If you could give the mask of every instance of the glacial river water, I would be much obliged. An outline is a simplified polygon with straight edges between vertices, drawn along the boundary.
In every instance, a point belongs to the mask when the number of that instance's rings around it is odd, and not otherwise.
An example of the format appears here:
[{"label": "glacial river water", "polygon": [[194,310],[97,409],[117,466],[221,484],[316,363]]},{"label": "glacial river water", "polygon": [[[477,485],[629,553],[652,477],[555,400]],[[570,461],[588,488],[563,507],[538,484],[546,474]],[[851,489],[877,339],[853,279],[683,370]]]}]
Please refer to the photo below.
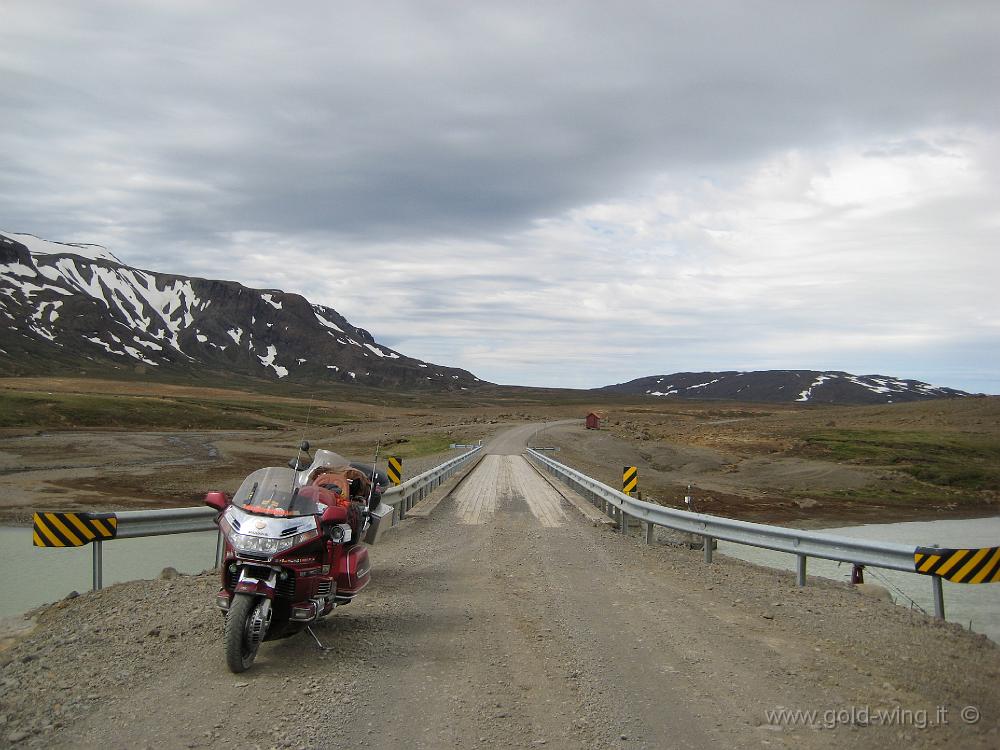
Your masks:
[{"label": "glacial river water", "polygon": [[[824,533],[907,544],[961,548],[990,547],[1000,546],[1000,516],[987,518],[878,524],[822,529]],[[1000,644],[1000,583],[972,585],[956,584],[943,580],[945,618],[983,634]],[[934,612],[931,579],[926,576],[890,570],[866,568],[865,582],[888,587],[900,606],[917,606],[930,613]],[[719,541],[718,553],[762,565],[794,571],[797,562],[794,555]],[[811,558],[807,562],[807,574],[850,582],[851,565]]]},{"label": "glacial river water", "polygon": [[[0,528],[0,617],[15,615],[43,603],[58,600],[71,591],[85,592],[91,588],[92,548],[44,549],[32,547],[31,528]],[[171,566],[183,573],[195,573],[214,567],[216,532],[186,534],[113,541],[103,544],[104,586],[127,580],[157,577],[165,566]],[[977,547],[1000,546],[1000,516],[976,519],[864,525],[824,530],[830,533],[917,545],[939,545],[945,547]],[[1000,584],[964,585],[944,582],[946,618],[1000,642]],[[866,569],[866,582],[887,586],[900,606],[918,606],[933,613],[931,581],[926,576],[872,568]],[[795,570],[795,556],[730,543],[719,542],[719,553],[762,565]],[[812,558],[808,563],[808,574],[849,582],[851,566]]]},{"label": "glacial river water", "polygon": [[[0,618],[23,612],[40,604],[57,600],[74,590],[82,593],[92,588],[92,547],[70,548],[37,548],[32,545],[31,527],[0,527]],[[164,567],[171,566],[183,573],[197,573],[214,567],[217,532],[192,533],[110,541],[103,544],[103,586],[128,580],[157,578]]]}]

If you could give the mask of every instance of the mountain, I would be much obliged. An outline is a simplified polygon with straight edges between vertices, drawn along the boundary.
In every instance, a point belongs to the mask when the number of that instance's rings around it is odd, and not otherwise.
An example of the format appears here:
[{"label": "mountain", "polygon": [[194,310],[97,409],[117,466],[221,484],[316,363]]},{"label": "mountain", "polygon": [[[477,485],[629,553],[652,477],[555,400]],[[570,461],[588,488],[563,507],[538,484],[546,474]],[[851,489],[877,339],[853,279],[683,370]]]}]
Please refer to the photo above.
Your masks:
[{"label": "mountain", "polygon": [[368,332],[352,325],[334,309],[311,303],[299,294],[252,289],[235,282],[187,277],[137,269],[126,265],[100,245],[52,243],[29,235],[0,232],[0,375],[103,374],[109,371],[204,376],[211,373],[307,383],[354,383],[377,387],[432,388],[436,390],[468,389],[482,382],[470,372],[413,359],[376,342]]},{"label": "mountain", "polygon": [[966,392],[931,385],[918,381],[879,375],[858,376],[838,371],[779,370],[775,371],[741,372],[737,371],[686,373],[645,377],[621,384],[607,386],[594,390],[607,393],[681,399],[711,399],[779,403],[873,404],[968,396]]}]

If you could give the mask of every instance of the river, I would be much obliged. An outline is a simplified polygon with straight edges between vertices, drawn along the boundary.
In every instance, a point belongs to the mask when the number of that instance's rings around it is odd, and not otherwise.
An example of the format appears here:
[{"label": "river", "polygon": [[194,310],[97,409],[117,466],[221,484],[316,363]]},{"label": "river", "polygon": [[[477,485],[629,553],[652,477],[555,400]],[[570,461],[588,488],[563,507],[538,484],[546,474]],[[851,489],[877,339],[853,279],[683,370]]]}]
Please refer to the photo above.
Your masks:
[{"label": "river", "polygon": [[[79,548],[39,548],[32,546],[31,527],[0,527],[0,618],[15,615],[44,603],[60,599],[74,590],[82,593],[91,589],[93,547],[89,545]],[[105,586],[128,580],[157,578],[164,567],[170,566],[182,573],[195,573],[214,568],[217,531],[202,532],[110,541],[103,544],[103,582]]]}]

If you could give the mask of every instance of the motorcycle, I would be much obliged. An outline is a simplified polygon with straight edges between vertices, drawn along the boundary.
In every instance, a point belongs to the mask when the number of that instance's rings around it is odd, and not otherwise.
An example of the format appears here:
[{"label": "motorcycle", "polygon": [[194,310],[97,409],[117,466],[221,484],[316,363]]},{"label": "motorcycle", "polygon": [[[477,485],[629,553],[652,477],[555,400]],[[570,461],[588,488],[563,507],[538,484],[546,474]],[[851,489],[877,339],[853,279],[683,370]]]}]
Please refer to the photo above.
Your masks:
[{"label": "motorcycle", "polygon": [[389,485],[386,476],[368,465],[353,463],[331,451],[317,449],[311,462],[302,460],[301,451],[308,453],[308,443],[303,442],[299,455],[285,467],[260,468],[247,476],[231,499],[221,492],[207,492],[205,503],[219,512],[216,521],[224,540],[221,570],[222,585],[215,602],[225,616],[224,642],[226,663],[234,674],[250,668],[262,642],[291,636],[306,628],[320,648],[324,647],[310,627],[338,607],[349,604],[371,579],[368,545],[377,542],[385,518],[391,516],[392,508],[381,502],[380,488]]}]

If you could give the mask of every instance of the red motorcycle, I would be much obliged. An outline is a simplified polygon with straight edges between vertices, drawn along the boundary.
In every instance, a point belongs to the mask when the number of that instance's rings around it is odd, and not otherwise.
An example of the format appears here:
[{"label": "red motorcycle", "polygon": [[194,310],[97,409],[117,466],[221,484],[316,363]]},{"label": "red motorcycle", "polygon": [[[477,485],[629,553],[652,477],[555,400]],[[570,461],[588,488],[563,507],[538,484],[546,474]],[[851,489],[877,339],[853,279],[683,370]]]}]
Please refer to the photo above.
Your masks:
[{"label": "red motorcycle", "polygon": [[[226,617],[224,636],[226,663],[233,673],[243,672],[251,666],[262,641],[286,638],[306,628],[322,649],[310,625],[351,601],[371,581],[368,545],[378,540],[382,520],[392,513],[392,508],[380,502],[380,489],[388,484],[385,475],[363,464],[353,464],[332,451],[317,450],[310,464],[297,457],[288,467],[261,468],[247,477],[230,501],[223,492],[208,492],[204,502],[219,511],[217,522],[225,542],[221,568],[222,586],[215,601]],[[308,451],[308,443],[303,443],[302,450]]]}]

